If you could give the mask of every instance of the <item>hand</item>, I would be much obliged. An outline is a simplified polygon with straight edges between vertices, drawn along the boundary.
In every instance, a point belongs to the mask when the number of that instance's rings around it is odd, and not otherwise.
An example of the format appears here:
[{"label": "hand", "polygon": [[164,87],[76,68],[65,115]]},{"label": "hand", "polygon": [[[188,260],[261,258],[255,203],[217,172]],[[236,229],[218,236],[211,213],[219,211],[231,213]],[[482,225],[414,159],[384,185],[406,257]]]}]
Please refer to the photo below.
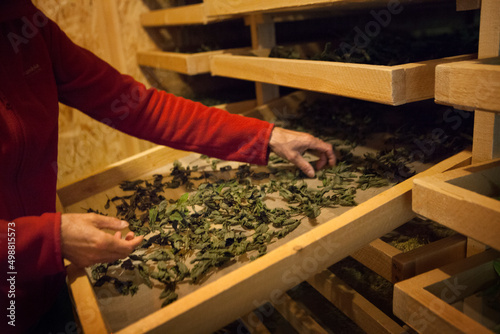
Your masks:
[{"label": "hand", "polygon": [[332,146],[309,134],[298,132],[277,127],[275,127],[272,132],[269,144],[270,149],[278,155],[294,164],[300,169],[309,177],[314,177],[315,173],[314,169],[301,155],[307,150],[312,150],[313,154],[317,155],[319,159],[316,164],[316,169],[320,169],[326,166],[327,164],[331,166],[335,165],[336,161]]},{"label": "hand", "polygon": [[[79,267],[86,267],[97,263],[110,262],[124,258],[130,254],[142,241],[144,237],[134,237],[133,232],[130,232],[122,239],[120,230],[127,227],[128,223],[113,217],[104,216],[92,213],[86,214],[61,214],[61,247],[63,257],[69,260],[73,264]],[[114,236],[101,230],[102,229],[111,229],[117,231]]]}]

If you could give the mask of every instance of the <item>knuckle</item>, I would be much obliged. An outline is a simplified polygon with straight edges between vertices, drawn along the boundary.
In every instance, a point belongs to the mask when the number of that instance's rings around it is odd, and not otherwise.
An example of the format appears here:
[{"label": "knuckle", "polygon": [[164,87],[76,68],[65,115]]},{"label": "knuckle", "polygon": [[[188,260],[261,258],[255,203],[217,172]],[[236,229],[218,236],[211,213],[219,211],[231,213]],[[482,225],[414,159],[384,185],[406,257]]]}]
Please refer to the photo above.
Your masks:
[{"label": "knuckle", "polygon": [[96,237],[93,243],[95,248],[99,250],[106,250],[109,246],[109,240],[103,236]]}]

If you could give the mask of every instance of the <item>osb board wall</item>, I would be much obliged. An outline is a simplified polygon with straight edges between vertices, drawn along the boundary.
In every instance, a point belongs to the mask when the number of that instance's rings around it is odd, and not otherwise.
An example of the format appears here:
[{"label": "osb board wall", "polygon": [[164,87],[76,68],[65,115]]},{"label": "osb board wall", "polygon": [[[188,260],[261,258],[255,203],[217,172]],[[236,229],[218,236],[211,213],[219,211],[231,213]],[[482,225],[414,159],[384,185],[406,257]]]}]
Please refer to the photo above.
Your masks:
[{"label": "osb board wall", "polygon": [[[149,10],[143,1],[135,0],[33,0],[34,4],[61,27],[75,43],[90,50],[122,72],[131,75],[137,80],[149,85],[147,81],[136,62],[136,50],[152,50],[157,48],[139,23],[140,14]],[[60,127],[58,163],[59,167],[58,182],[60,186],[84,177],[103,168],[112,163],[152,147],[151,143],[131,137],[108,127],[96,121],[76,110],[60,104],[60,112],[59,123]],[[174,73],[170,73],[171,81],[177,85],[179,81]]]}]

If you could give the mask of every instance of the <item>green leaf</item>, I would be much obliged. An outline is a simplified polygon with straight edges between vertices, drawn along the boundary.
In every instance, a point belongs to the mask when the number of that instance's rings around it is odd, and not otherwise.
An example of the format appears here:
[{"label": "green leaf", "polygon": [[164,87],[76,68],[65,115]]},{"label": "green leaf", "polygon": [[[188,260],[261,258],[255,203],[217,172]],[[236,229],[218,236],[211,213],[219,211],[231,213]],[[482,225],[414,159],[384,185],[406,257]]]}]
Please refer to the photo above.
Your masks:
[{"label": "green leaf", "polygon": [[493,264],[495,270],[498,275],[500,276],[500,259],[498,259],[494,261]]},{"label": "green leaf", "polygon": [[158,213],[158,209],[155,207],[154,207],[149,210],[149,221],[150,225],[153,225],[156,221],[156,220]]},{"label": "green leaf", "polygon": [[183,205],[187,201],[189,197],[189,193],[184,193],[179,199],[177,202],[177,205]]}]

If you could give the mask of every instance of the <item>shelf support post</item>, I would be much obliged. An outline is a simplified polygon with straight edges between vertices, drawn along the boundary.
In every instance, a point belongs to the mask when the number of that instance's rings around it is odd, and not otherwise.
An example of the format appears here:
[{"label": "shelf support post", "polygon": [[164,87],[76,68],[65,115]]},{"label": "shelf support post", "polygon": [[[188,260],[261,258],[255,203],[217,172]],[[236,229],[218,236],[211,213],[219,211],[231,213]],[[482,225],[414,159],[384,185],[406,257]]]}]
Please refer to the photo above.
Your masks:
[{"label": "shelf support post", "polygon": [[[275,23],[269,15],[253,14],[245,17],[246,24],[250,26],[251,33],[252,49],[256,50],[261,49],[270,49],[276,45],[275,30]],[[279,86],[258,82],[255,83],[257,105],[263,105],[279,97]]]},{"label": "shelf support post", "polygon": [[[476,109],[475,114],[473,140],[472,163],[477,163],[495,158],[500,157],[500,114]],[[496,0],[482,0],[481,5],[480,31],[478,57],[479,59],[500,56],[500,2]],[[485,250],[485,246],[475,240],[468,238],[467,253],[467,257]]]}]

